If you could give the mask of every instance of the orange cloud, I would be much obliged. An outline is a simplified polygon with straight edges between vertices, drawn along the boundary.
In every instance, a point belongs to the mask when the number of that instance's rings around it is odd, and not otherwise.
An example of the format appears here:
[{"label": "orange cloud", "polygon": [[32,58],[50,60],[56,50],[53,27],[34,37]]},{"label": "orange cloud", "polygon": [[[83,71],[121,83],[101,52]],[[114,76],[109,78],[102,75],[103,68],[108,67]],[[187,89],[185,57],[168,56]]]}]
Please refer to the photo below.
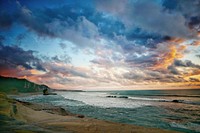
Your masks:
[{"label": "orange cloud", "polygon": [[173,38],[167,41],[170,43],[174,43],[179,44],[184,42],[186,40],[182,38]]},{"label": "orange cloud", "polygon": [[194,41],[191,43],[191,45],[196,46],[200,46],[200,41],[196,41],[198,40]]},{"label": "orange cloud", "polygon": [[182,52],[186,49],[186,46],[181,45],[179,46],[171,45],[167,45],[169,46],[167,51],[160,51],[164,53],[160,53],[159,57],[158,58],[158,59],[155,64],[151,69],[155,70],[160,69],[167,69],[167,67],[171,65],[174,61],[174,59],[182,58],[183,56]]},{"label": "orange cloud", "polygon": [[5,69],[0,69],[0,75],[7,77],[15,77],[16,74],[18,70],[14,69],[15,68],[11,69],[12,68],[8,69],[10,68],[3,68]]},{"label": "orange cloud", "polygon": [[[183,44],[183,43],[187,41],[186,39],[182,38],[172,38],[165,43],[161,44],[158,48],[158,53],[160,53],[157,58],[158,58],[155,64],[151,68],[152,70],[165,69],[173,63],[175,59],[179,59],[183,57],[184,56],[183,52],[186,50],[187,46]],[[193,44],[192,45],[196,46],[200,45],[200,41],[193,41]],[[159,47],[163,47],[161,49],[161,51]]]},{"label": "orange cloud", "polygon": [[191,72],[184,75],[184,78],[194,77],[198,77],[199,79],[200,74],[200,70],[198,69],[199,70],[194,70]]}]

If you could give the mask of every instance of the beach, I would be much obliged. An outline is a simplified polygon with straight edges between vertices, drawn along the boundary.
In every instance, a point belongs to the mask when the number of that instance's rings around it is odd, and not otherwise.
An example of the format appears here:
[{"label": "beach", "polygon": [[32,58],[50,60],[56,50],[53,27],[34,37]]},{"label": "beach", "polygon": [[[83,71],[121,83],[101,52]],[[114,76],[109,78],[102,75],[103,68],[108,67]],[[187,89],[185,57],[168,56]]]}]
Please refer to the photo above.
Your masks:
[{"label": "beach", "polygon": [[132,125],[113,122],[100,120],[86,117],[82,115],[73,114],[62,108],[49,105],[41,104],[35,104],[27,102],[23,102],[16,100],[8,98],[5,94],[1,94],[1,103],[0,114],[3,119],[1,119],[1,133],[12,132],[45,132],[49,133],[54,132],[67,132],[72,133],[70,132],[85,133],[83,132],[92,133],[98,133],[107,132],[114,133],[112,132],[127,133],[136,132],[141,133],[146,132],[153,133],[157,132],[162,133],[176,132],[175,131],[171,131],[153,128],[147,128],[145,127]]},{"label": "beach", "polygon": [[182,90],[180,91],[171,90],[154,91],[156,90],[148,91],[121,91],[82,91],[78,92],[70,91],[56,91],[57,95],[44,95],[46,96],[40,94],[36,95],[23,96],[23,95],[12,97],[20,101],[27,102],[34,104],[50,105],[53,106],[60,107],[65,110],[74,114],[78,114],[83,115],[88,118],[91,118],[106,121],[111,121],[116,123],[120,123],[140,126],[148,128],[156,128],[174,131],[185,132],[200,132],[199,124],[200,106],[199,98],[200,90]]}]

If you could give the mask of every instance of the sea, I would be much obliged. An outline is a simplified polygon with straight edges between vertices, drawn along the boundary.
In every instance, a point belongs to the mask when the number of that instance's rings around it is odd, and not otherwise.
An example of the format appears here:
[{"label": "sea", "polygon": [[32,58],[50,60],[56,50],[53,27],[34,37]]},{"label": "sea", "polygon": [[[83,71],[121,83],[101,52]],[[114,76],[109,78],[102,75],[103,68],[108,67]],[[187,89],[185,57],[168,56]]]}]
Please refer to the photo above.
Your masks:
[{"label": "sea", "polygon": [[72,113],[85,115],[85,116],[103,120],[107,120],[115,122],[137,125],[147,127],[153,127],[163,129],[173,130],[188,133],[196,132],[200,132],[200,89],[196,89],[194,90],[129,90],[125,91],[120,90],[114,91],[56,91],[57,95],[35,95],[24,97],[17,98],[18,100],[30,102],[43,104],[43,103],[61,107],[71,112]]}]

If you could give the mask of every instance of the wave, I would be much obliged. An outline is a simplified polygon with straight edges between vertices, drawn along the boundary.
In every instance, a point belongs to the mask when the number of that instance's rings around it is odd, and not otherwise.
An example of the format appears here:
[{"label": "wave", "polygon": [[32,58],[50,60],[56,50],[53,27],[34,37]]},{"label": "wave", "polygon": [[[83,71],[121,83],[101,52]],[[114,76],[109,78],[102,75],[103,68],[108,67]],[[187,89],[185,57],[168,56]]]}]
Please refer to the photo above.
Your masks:
[{"label": "wave", "polygon": [[[128,101],[126,100],[127,98],[119,96],[120,97],[111,99],[107,99],[103,93],[103,95],[99,95],[99,93],[95,94],[94,95],[90,94],[89,95],[85,93],[64,93],[60,94],[66,99],[68,100],[72,100],[79,101],[87,105],[91,106],[95,106],[103,108],[136,108],[149,105],[148,103],[139,101],[132,102],[131,100]],[[123,100],[118,98],[123,98],[124,98]]]},{"label": "wave", "polygon": [[173,128],[186,129],[188,133],[189,132],[195,132],[193,131],[197,132],[200,132],[200,125],[199,124],[191,123],[191,122],[183,124],[179,123],[171,122],[173,123],[168,124]]},{"label": "wave", "polygon": [[159,96],[172,97],[191,97],[200,98],[200,95],[178,95],[170,94],[172,95],[168,94],[165,94],[161,95],[143,95],[146,96]]},{"label": "wave", "polygon": [[163,102],[167,102],[180,103],[189,104],[196,105],[200,105],[200,102],[191,101],[176,99],[167,99],[155,98],[141,97],[134,97],[122,96],[110,95],[105,97],[110,98],[119,98],[130,99],[135,100],[148,101]]},{"label": "wave", "polygon": [[[169,94],[139,94],[137,95],[131,95],[134,96],[152,96],[165,97],[187,97],[196,98],[200,98],[200,95],[183,95]],[[119,95],[120,95],[120,94],[119,93]]]}]

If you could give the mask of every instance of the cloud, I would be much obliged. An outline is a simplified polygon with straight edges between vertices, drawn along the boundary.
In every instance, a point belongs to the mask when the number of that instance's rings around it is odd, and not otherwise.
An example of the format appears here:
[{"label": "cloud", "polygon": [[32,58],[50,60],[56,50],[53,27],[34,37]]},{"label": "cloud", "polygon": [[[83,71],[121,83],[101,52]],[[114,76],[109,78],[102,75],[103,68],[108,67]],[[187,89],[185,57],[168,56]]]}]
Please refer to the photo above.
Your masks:
[{"label": "cloud", "polygon": [[[52,58],[48,60],[50,61],[53,61],[59,63],[63,63],[61,62],[67,63],[71,63],[71,57],[67,55],[61,55],[59,58],[56,54],[56,56],[50,57]],[[48,58],[48,57],[47,56],[47,58]]]},{"label": "cloud", "polygon": [[168,66],[168,69],[172,74],[179,75],[181,74],[177,68],[173,65],[169,65],[171,66]]},{"label": "cloud", "polygon": [[189,29],[186,25],[186,21],[184,17],[180,14],[175,12],[174,13],[170,13],[168,12],[163,10],[163,7],[156,3],[151,1],[143,0],[144,1],[139,1],[136,3],[134,5],[131,16],[133,18],[135,18],[135,23],[139,26],[148,31],[158,33],[162,35],[164,35],[178,37],[190,38],[191,37],[194,35]]},{"label": "cloud", "polygon": [[187,60],[183,61],[179,60],[175,60],[174,63],[175,66],[182,67],[187,67],[196,68],[200,69],[200,65],[198,65],[191,62],[193,61]]},{"label": "cloud", "polygon": [[94,59],[90,61],[90,62],[99,66],[100,67],[107,68],[115,66],[114,62],[111,60],[107,58],[108,59],[104,58],[96,58],[98,59]]},{"label": "cloud", "polygon": [[3,45],[3,41],[7,40],[6,39],[5,36],[1,35],[0,36],[0,45]]},{"label": "cloud", "polygon": [[125,62],[129,64],[127,65],[141,67],[150,69],[155,70],[161,70],[168,69],[166,68],[172,64],[173,64],[174,60],[177,59],[182,58],[184,53],[185,47],[181,45],[177,45],[174,43],[168,42],[164,42],[156,45],[156,48],[146,48],[146,52],[145,50],[142,55],[142,52],[138,54],[137,53],[135,54],[131,53],[127,54],[125,61]]},{"label": "cloud", "polygon": [[55,75],[59,74],[59,73],[63,75],[63,76],[70,77],[76,76],[84,78],[88,78],[88,76],[83,72],[76,70],[76,68],[68,64],[60,63],[56,63],[50,62],[52,63],[44,63],[45,68],[49,71],[55,74]]},{"label": "cloud", "polygon": [[[96,14],[95,15],[95,10],[91,10],[90,7],[80,7],[80,10],[86,11],[87,10],[88,11],[83,13],[79,13],[79,10],[72,6],[66,5],[56,8],[45,8],[36,10],[27,8],[26,6],[22,6],[18,1],[18,9],[16,14],[12,15],[15,16],[15,20],[13,21],[21,23],[31,31],[37,32],[36,33],[40,36],[42,36],[54,38],[59,38],[61,39],[70,41],[79,47],[94,47],[98,44],[99,40],[102,36],[104,36],[108,35],[108,37],[112,37],[113,36],[113,32],[119,35],[124,33],[124,28],[123,24],[118,21],[119,20],[108,18],[110,17],[105,17],[105,15],[100,13]],[[66,11],[65,9],[70,9]],[[92,16],[94,17],[89,17]]]},{"label": "cloud", "polygon": [[133,53],[131,54],[135,53],[140,54],[144,53],[148,51],[148,48],[144,45],[146,44],[141,45],[136,42],[137,41],[132,40],[128,40],[126,36],[120,35],[118,35],[114,34],[114,36],[113,40],[115,41],[116,45],[119,45],[120,47],[123,51],[123,52],[128,53]]},{"label": "cloud", "polygon": [[14,68],[19,66],[23,66],[26,69],[32,69],[34,68],[38,70],[45,71],[45,70],[41,64],[41,63],[40,59],[36,58],[33,54],[34,54],[34,51],[30,50],[26,51],[21,48],[17,46],[8,46],[0,45],[0,67],[10,67]]},{"label": "cloud", "polygon": [[79,17],[77,21],[78,21],[78,31],[82,33],[83,36],[90,38],[94,38],[98,36],[99,36],[98,29],[98,27],[90,21],[87,19],[85,18],[87,17],[81,16],[83,17]]},{"label": "cloud", "polygon": [[6,29],[10,28],[13,23],[13,19],[12,16],[4,11],[0,11],[0,28],[2,29]]},{"label": "cloud", "polygon": [[145,73],[144,73],[140,71],[139,72],[137,71],[133,72],[129,72],[124,74],[123,77],[127,79],[130,79],[136,81],[140,81],[145,79],[146,78],[145,75],[146,77]]},{"label": "cloud", "polygon": [[[157,46],[160,46],[157,48],[158,56],[154,65],[152,68],[153,69],[167,69],[167,67],[171,65],[174,61],[175,59],[182,58],[183,56],[182,52],[184,52],[179,49],[182,49],[172,44],[164,44],[166,45],[161,44]],[[184,50],[183,48],[182,50]]]},{"label": "cloud", "polygon": [[142,68],[136,68],[132,69],[132,70],[128,72],[123,74],[123,78],[130,80],[129,82],[133,81],[136,82],[146,83],[149,84],[158,82],[169,83],[178,82],[182,82],[186,81],[182,78],[184,77],[177,76],[173,74],[166,71],[158,71],[150,70],[146,70]]},{"label": "cloud", "polygon": [[[118,2],[114,1],[104,2],[97,2],[97,8],[102,11],[105,12],[109,12],[117,16],[122,22],[129,27],[136,26],[137,26],[147,31],[147,32],[151,32],[166,36],[189,38],[193,38],[196,34],[194,31],[190,30],[186,24],[187,22],[186,18],[180,13],[175,11],[170,12],[166,10],[164,10],[164,7],[155,1],[144,0],[136,1],[132,2],[127,0],[123,1],[118,1]],[[122,4],[117,3],[122,2]],[[110,10],[109,8],[110,5]]]},{"label": "cloud", "polygon": [[190,78],[190,82],[200,82],[200,80],[196,78]]},{"label": "cloud", "polygon": [[151,55],[141,55],[143,56],[131,55],[127,56],[125,62],[128,63],[128,66],[139,67],[148,68],[153,66],[153,65],[156,61],[156,59],[157,55],[153,54],[149,54]]},{"label": "cloud", "polygon": [[200,72],[199,73],[200,65],[195,64],[188,60],[176,60],[178,59],[174,60],[173,64],[169,66],[168,67],[168,73],[170,73],[174,75],[175,76],[177,75],[179,78],[180,79],[184,80],[182,81],[193,82],[198,82],[198,76]]},{"label": "cloud", "polygon": [[67,47],[68,46],[64,43],[59,43],[59,44],[62,49],[66,49]]},{"label": "cloud", "polygon": [[18,35],[17,35],[16,39],[16,43],[17,45],[21,45],[22,40],[26,37],[26,34],[20,34]]},{"label": "cloud", "polygon": [[128,0],[117,0],[119,1],[113,0],[95,0],[95,5],[96,3],[97,10],[102,11],[110,12],[117,15],[119,13],[123,13],[126,9],[125,10],[125,5],[128,4]]},{"label": "cloud", "polygon": [[193,17],[198,16],[200,16],[199,9],[200,5],[200,1],[198,0],[187,1],[187,0],[184,1],[180,0],[175,0],[176,6],[177,4],[176,9],[182,13],[183,14],[187,16]]},{"label": "cloud", "polygon": [[200,55],[196,55],[196,57],[200,58]]},{"label": "cloud", "polygon": [[[72,42],[72,43],[81,48],[86,47],[94,47],[96,43],[97,38],[98,40],[99,32],[97,26],[92,22],[88,20],[85,16],[79,16],[78,14],[74,14],[75,13],[71,10],[70,9],[67,13],[65,8],[69,8],[68,6],[64,6],[57,8],[49,8],[37,10],[32,11],[26,7],[21,5],[22,4],[18,3],[19,10],[17,15],[17,20],[25,26],[30,30],[35,32],[40,36],[48,37],[53,38],[58,38]],[[75,15],[73,17],[72,14],[73,14]]]},{"label": "cloud", "polygon": [[196,46],[200,46],[200,41],[194,40],[196,41],[194,41],[189,45]]},{"label": "cloud", "polygon": [[[151,84],[183,82],[194,82],[198,79],[199,65],[195,64],[191,61],[182,61],[181,58],[186,54],[186,50],[190,50],[195,46],[199,46],[199,41],[195,38],[196,34],[195,30],[199,29],[199,13],[194,13],[199,5],[192,2],[195,9],[186,9],[187,2],[183,1],[183,5],[180,0],[175,0],[170,5],[162,1],[133,0],[95,0],[96,8],[92,5],[95,3],[89,1],[80,3],[76,1],[71,1],[61,5],[54,5],[49,1],[47,5],[43,3],[46,7],[41,6],[35,7],[39,3],[23,5],[24,2],[17,2],[17,9],[13,8],[13,12],[0,12],[0,18],[4,17],[5,19],[0,19],[0,28],[4,30],[0,38],[0,66],[2,69],[0,73],[7,75],[14,73],[19,77],[27,76],[27,78],[40,83],[46,83],[54,87],[65,88],[87,86],[114,86],[138,84]],[[30,50],[25,50],[17,46],[7,46],[3,45],[4,42],[9,43],[23,44],[28,41],[32,41],[30,37],[36,34],[40,37],[44,37],[54,41],[58,42],[59,50],[63,49],[64,55],[59,54],[55,55],[47,54],[48,57],[41,55],[36,57],[34,51]],[[73,66],[74,61],[77,65],[77,58],[83,54],[87,54],[86,58],[87,62],[83,64],[85,66]],[[25,36],[25,34],[20,34],[21,28],[19,31],[18,26],[24,26],[27,33],[31,32],[30,36]],[[39,41],[38,49],[43,48],[42,54],[48,50],[41,46],[47,44]],[[72,53],[69,48],[73,48],[78,51]],[[37,39],[29,44],[38,43]],[[11,31],[17,33],[10,36]],[[69,46],[63,42],[71,42]],[[33,45],[26,48],[35,48]],[[20,45],[25,47],[29,45]]]}]

